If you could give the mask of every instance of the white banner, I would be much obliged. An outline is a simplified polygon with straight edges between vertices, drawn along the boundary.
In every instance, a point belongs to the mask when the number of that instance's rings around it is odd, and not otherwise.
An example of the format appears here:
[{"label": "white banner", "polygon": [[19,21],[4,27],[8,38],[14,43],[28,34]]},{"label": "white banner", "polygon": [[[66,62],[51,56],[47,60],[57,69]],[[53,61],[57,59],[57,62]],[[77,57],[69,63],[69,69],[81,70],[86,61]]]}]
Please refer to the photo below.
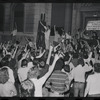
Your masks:
[{"label": "white banner", "polygon": [[86,30],[100,30],[100,20],[96,20],[98,21],[88,21],[86,28]]}]

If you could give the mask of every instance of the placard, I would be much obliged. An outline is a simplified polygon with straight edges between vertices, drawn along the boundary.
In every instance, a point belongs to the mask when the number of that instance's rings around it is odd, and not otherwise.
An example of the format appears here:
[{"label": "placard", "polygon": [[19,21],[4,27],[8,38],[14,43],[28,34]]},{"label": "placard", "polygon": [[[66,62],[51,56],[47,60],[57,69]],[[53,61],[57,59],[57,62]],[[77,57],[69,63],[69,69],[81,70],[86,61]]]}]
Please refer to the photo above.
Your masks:
[{"label": "placard", "polygon": [[100,20],[96,20],[98,21],[88,21],[86,28],[86,30],[100,30]]}]

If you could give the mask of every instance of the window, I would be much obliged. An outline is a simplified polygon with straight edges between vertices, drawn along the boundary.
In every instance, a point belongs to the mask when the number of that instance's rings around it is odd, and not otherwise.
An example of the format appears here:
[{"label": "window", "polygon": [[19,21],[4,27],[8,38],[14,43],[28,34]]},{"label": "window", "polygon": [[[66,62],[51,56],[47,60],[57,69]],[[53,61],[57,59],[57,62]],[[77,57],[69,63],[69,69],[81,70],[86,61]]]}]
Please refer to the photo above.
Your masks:
[{"label": "window", "polygon": [[3,31],[4,29],[4,6],[0,4],[0,31]]},{"label": "window", "polygon": [[23,32],[24,30],[24,5],[19,3],[15,6],[14,13],[14,23],[13,24],[15,28],[15,22],[16,24],[18,33],[19,32]]}]

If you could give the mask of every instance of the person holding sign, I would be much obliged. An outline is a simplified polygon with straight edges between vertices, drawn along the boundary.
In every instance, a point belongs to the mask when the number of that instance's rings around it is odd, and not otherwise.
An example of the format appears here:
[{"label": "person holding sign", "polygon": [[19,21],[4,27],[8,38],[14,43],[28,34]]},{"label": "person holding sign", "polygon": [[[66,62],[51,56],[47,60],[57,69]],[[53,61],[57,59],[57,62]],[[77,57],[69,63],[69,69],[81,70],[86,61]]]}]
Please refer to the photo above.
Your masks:
[{"label": "person holding sign", "polygon": [[47,26],[43,25],[43,24],[40,20],[40,23],[44,28],[46,30],[41,32],[45,34],[45,39],[46,49],[49,49],[49,45],[50,35],[51,29],[50,31],[50,26],[49,25]]}]

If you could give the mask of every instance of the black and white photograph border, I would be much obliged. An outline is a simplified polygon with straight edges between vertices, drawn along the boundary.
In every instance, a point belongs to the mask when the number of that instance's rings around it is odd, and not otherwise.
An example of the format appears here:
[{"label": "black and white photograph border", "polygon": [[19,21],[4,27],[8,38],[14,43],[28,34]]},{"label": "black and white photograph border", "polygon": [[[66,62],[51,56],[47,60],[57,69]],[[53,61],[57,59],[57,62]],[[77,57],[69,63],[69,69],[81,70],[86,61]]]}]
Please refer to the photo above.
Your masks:
[{"label": "black and white photograph border", "polygon": [[7,0],[0,0],[0,99],[21,99],[25,100],[29,99],[39,99],[37,100],[54,99],[60,100],[69,99],[99,99],[96,97],[100,97],[100,87],[99,83],[100,79],[99,80],[100,72],[99,74],[100,62],[100,3],[97,1],[84,1],[64,0],[60,1],[54,0],[50,0],[46,1],[46,0],[41,1],[37,0],[33,1],[34,0],[18,0],[14,1],[10,0],[6,1]]}]

